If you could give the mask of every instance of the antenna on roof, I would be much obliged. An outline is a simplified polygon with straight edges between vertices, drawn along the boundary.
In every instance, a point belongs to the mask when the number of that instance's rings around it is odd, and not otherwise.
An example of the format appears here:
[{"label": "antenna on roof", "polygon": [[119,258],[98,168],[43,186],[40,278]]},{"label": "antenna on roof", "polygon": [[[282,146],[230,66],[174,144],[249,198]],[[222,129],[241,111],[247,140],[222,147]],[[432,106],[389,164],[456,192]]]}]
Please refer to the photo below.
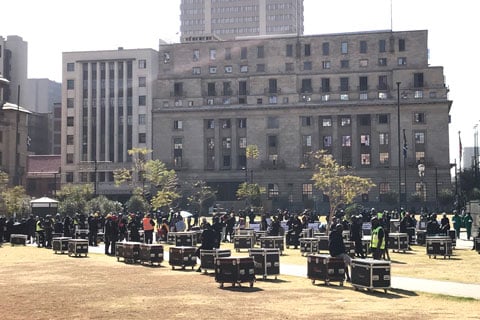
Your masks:
[{"label": "antenna on roof", "polygon": [[393,0],[390,0],[390,16],[391,31],[393,31]]}]

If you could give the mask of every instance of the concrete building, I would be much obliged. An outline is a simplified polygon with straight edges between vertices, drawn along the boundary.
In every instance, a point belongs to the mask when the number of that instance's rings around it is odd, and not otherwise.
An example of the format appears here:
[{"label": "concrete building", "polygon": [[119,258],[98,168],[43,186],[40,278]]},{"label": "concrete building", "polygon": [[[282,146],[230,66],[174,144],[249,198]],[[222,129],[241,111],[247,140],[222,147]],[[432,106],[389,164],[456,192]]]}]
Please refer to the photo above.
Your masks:
[{"label": "concrete building", "polygon": [[[14,35],[9,35],[6,39],[0,35],[0,74],[11,82],[5,92],[5,101],[26,106],[25,102],[26,102],[28,84],[27,80],[28,60],[28,43],[18,36]],[[20,96],[17,94],[20,86]]]},{"label": "concrete building", "polygon": [[[153,158],[161,160],[177,170],[180,178],[188,180],[201,179],[216,188],[218,199],[229,206],[237,203],[235,193],[239,184],[247,180],[258,183],[267,189],[266,208],[296,208],[311,207],[320,210],[326,206],[322,192],[314,189],[311,178],[313,171],[308,155],[312,151],[325,149],[341,164],[351,167],[354,174],[372,179],[376,185],[369,193],[362,196],[362,201],[371,206],[395,206],[382,201],[391,193],[401,194],[402,202],[416,194],[422,204],[434,205],[438,189],[451,186],[448,136],[450,104],[442,67],[428,65],[428,32],[424,30],[391,32],[379,31],[307,36],[292,36],[160,45],[158,78],[153,111]],[[257,145],[260,151],[259,159],[246,160],[246,145]],[[405,144],[407,148],[406,157],[402,151]],[[424,171],[419,171],[419,164],[423,165]]]},{"label": "concrete building", "polygon": [[287,1],[271,0],[181,0],[181,42],[200,41],[218,39],[226,40],[241,36],[262,36],[282,34],[293,34],[302,35],[304,31],[303,24],[304,20],[303,15],[303,0],[291,0]]},{"label": "concrete building", "polygon": [[94,183],[96,193],[122,194],[129,192],[128,188],[118,188],[113,185],[113,170],[120,168],[131,168],[131,157],[127,151],[133,148],[150,148],[152,144],[152,103],[156,88],[155,84],[159,68],[158,52],[152,49],[141,49],[125,50],[119,47],[119,50],[80,52],[63,52],[61,129],[62,135],[61,145],[62,155],[62,183]]}]

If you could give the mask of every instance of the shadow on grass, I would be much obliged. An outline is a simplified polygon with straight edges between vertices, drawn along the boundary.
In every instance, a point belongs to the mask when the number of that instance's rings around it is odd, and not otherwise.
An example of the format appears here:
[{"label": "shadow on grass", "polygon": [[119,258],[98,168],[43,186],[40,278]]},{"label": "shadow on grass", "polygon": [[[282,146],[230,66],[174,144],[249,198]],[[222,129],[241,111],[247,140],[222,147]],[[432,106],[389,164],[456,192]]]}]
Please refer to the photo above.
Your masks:
[{"label": "shadow on grass", "polygon": [[354,288],[354,290],[368,295],[380,298],[387,299],[400,299],[410,297],[419,296],[415,292],[406,290],[398,289],[393,289],[391,288],[386,291],[383,289],[372,289]]},{"label": "shadow on grass", "polygon": [[251,293],[264,291],[264,290],[254,285],[252,287],[247,283],[241,284],[235,283],[237,284],[233,285],[230,283],[226,283],[222,286],[219,286],[220,289],[235,292]]}]

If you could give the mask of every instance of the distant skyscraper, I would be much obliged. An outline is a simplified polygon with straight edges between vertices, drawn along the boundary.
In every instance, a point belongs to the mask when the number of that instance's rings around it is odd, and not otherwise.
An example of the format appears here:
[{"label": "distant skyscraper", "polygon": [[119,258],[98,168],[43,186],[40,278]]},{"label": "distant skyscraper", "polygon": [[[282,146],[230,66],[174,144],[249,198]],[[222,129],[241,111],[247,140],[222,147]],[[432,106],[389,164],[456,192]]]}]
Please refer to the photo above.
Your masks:
[{"label": "distant skyscraper", "polygon": [[232,39],[239,36],[256,36],[282,34],[296,34],[303,35],[304,30],[303,23],[304,19],[303,14],[303,0],[182,0],[181,3],[181,41],[185,42],[207,40],[214,38],[226,40]]},{"label": "distant skyscraper", "polygon": [[[25,105],[25,100],[27,89],[28,46],[28,43],[18,36],[14,35],[9,35],[6,39],[0,36],[0,73],[2,76],[10,81],[9,86],[6,90],[5,95],[5,100],[12,103],[18,104],[20,98],[20,104],[21,106]],[[20,93],[20,97],[18,95],[18,88],[21,87]]]}]

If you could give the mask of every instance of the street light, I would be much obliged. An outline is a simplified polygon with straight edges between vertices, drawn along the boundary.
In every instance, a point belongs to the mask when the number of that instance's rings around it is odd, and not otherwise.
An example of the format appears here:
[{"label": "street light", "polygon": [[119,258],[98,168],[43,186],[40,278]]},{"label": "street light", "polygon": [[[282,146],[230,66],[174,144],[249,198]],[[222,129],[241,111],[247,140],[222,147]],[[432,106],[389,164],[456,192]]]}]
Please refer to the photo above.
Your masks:
[{"label": "street light", "polygon": [[400,86],[401,82],[396,82],[397,88],[397,134],[398,156],[398,207],[398,211],[400,214],[401,208],[401,152],[400,131]]}]

